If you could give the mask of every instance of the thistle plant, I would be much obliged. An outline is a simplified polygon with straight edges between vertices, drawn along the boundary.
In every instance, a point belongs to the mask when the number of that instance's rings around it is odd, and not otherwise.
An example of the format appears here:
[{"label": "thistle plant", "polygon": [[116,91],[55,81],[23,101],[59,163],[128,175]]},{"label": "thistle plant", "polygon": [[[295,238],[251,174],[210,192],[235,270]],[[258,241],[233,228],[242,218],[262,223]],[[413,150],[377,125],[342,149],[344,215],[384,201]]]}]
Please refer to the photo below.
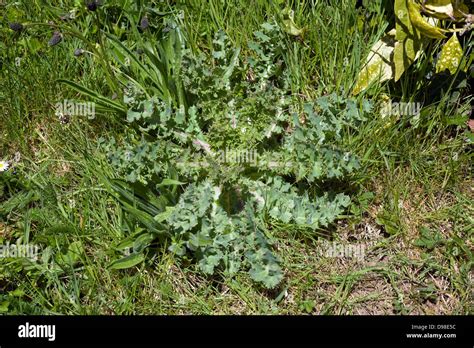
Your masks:
[{"label": "thistle plant", "polygon": [[[275,238],[269,231],[273,225],[295,226],[312,230],[326,228],[343,213],[350,203],[349,197],[342,193],[329,192],[301,194],[292,183],[299,182],[305,185],[318,185],[326,180],[341,179],[360,167],[357,158],[341,147],[342,132],[356,126],[371,109],[370,104],[333,95],[322,97],[312,102],[302,103],[291,91],[291,77],[285,64],[283,42],[286,33],[274,22],[263,24],[247,47],[234,47],[223,31],[216,32],[210,54],[192,52],[186,45],[178,23],[172,22],[157,48],[143,43],[144,60],[139,60],[133,51],[110,35],[110,43],[130,62],[130,66],[122,64],[120,76],[125,86],[123,103],[127,106],[126,121],[136,130],[123,139],[101,139],[101,144],[122,182],[109,185],[117,198],[123,203],[134,222],[143,226],[146,232],[133,237],[140,247],[122,260],[114,260],[113,267],[127,267],[143,261],[147,246],[152,240],[165,237],[172,242],[169,250],[179,257],[192,257],[203,273],[211,275],[220,272],[230,276],[246,270],[251,278],[269,288],[277,286],[284,277],[281,265],[272,248]],[[226,163],[216,154],[224,148],[234,150],[251,150],[259,153],[260,160],[256,163]]]}]

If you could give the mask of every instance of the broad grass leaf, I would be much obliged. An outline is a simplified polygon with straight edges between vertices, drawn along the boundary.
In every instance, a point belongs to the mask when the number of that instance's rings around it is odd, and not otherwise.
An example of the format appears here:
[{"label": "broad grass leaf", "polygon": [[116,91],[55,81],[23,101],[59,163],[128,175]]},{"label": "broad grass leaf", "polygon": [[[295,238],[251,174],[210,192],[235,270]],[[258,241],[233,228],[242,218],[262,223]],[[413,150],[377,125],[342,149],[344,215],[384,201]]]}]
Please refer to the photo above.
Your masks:
[{"label": "broad grass leaf", "polygon": [[187,183],[183,182],[177,180],[166,178],[162,180],[162,182],[156,185],[156,187],[169,186],[174,186],[183,185]]},{"label": "broad grass leaf", "polygon": [[126,113],[126,107],[121,104],[101,95],[93,90],[86,88],[86,87],[72,81],[64,79],[58,79],[57,82],[67,85],[76,91],[91,98],[99,105],[103,107],[103,109],[112,112],[117,112],[121,114]]},{"label": "broad grass leaf", "polygon": [[132,254],[120,259],[114,261],[109,265],[109,269],[125,269],[133,267],[141,263],[145,260],[145,257],[143,253],[140,253],[136,254]]},{"label": "broad grass leaf", "polygon": [[145,248],[149,246],[154,239],[156,239],[156,235],[151,233],[144,233],[136,238],[133,244],[133,249],[134,253],[138,253],[142,252]]},{"label": "broad grass leaf", "polygon": [[449,70],[451,74],[455,74],[461,62],[463,55],[463,51],[459,41],[455,32],[452,37],[446,42],[442,49],[440,56],[436,66],[436,70],[438,73],[447,70]]}]

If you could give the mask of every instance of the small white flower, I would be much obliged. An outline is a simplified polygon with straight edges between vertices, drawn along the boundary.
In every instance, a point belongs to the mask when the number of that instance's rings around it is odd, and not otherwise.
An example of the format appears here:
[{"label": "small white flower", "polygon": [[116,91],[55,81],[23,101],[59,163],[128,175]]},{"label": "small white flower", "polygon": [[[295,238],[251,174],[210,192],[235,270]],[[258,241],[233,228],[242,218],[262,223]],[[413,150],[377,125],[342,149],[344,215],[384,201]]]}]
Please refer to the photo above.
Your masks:
[{"label": "small white flower", "polygon": [[0,161],[0,172],[4,172],[4,171],[8,170],[9,167],[9,163],[5,161]]},{"label": "small white flower", "polygon": [[218,200],[220,196],[222,191],[220,187],[219,186],[215,186],[214,189],[214,193],[213,197],[214,201],[217,201]]}]

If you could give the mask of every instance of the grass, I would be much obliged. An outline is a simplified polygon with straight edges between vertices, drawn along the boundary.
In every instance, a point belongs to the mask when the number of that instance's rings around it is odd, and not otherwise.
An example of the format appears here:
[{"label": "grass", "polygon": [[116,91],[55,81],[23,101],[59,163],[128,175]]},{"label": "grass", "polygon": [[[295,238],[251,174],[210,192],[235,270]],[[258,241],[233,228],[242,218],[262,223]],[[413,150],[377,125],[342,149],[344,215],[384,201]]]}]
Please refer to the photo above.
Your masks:
[{"label": "grass", "polygon": [[[79,97],[73,90],[53,82],[60,78],[76,81],[109,98],[112,92],[104,71],[93,56],[87,55],[81,60],[71,54],[82,43],[78,40],[66,40],[58,46],[39,50],[18,48],[18,37],[2,31],[10,41],[5,44],[9,48],[3,61],[0,121],[0,156],[10,160],[18,151],[22,156],[15,166],[16,174],[6,173],[19,180],[8,196],[0,196],[0,241],[40,242],[52,252],[79,258],[73,267],[66,262],[51,263],[44,250],[41,263],[34,265],[18,259],[8,259],[0,261],[0,312],[11,314],[425,314],[472,314],[472,270],[474,185],[472,149],[459,127],[447,126],[444,121],[457,111],[449,107],[448,95],[432,107],[415,128],[409,119],[392,120],[375,114],[355,131],[345,131],[344,144],[362,159],[361,170],[351,176],[349,186],[354,200],[346,216],[323,233],[336,243],[368,245],[364,259],[327,257],[324,247],[326,240],[313,233],[283,226],[273,231],[285,276],[282,286],[269,291],[254,284],[245,273],[232,277],[204,277],[194,265],[177,261],[164,245],[152,245],[154,253],[142,264],[127,270],[109,270],[108,265],[119,253],[119,244],[136,227],[128,225],[125,211],[108,192],[99,175],[116,175],[97,144],[98,137],[125,136],[128,130],[113,114],[106,114],[93,120],[74,118],[67,124],[60,124],[52,108],[57,101]],[[370,20],[360,25],[358,14],[351,1],[294,1],[295,24],[308,28],[301,42],[288,40],[284,58],[292,74],[292,90],[308,99],[334,92],[348,94],[370,48],[390,25],[390,19],[380,10],[369,13]],[[262,22],[280,14],[277,3],[258,0],[250,12],[246,1],[189,0],[184,11],[186,30],[191,48],[205,52],[209,50],[214,32],[223,28],[235,44],[244,46]],[[30,22],[52,20],[52,14],[35,1],[36,7],[19,0],[20,7]],[[415,87],[402,80],[402,95],[409,96]],[[36,27],[31,28],[38,40],[47,40],[48,34]],[[73,1],[61,1],[57,9],[71,9]],[[13,64],[12,57],[23,56],[20,66]],[[375,101],[384,90],[381,85],[372,97]]]}]

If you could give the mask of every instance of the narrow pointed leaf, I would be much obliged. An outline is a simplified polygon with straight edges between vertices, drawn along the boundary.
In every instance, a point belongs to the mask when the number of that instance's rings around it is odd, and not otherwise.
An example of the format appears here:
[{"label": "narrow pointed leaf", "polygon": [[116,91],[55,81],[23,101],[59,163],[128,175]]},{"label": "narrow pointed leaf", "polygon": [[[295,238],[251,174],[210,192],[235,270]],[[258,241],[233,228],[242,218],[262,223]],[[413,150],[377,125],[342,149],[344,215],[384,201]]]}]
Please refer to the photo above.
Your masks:
[{"label": "narrow pointed leaf", "polygon": [[135,266],[141,263],[145,260],[145,258],[144,254],[140,253],[138,254],[132,254],[123,258],[120,259],[113,262],[109,265],[109,269],[127,269]]}]

